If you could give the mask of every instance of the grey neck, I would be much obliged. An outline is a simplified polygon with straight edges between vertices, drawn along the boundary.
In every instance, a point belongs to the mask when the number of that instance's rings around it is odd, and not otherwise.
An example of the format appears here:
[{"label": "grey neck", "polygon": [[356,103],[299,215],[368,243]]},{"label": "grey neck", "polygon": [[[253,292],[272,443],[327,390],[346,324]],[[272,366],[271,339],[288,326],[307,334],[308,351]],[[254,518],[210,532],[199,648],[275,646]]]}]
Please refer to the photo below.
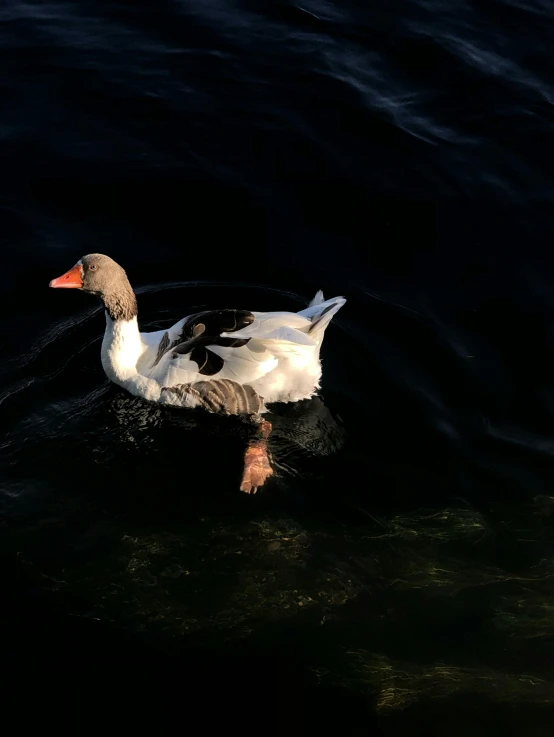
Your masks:
[{"label": "grey neck", "polygon": [[123,320],[128,321],[137,316],[138,312],[136,297],[130,285],[128,284],[115,292],[108,294],[104,294],[101,298],[105,308],[110,318],[114,321]]}]

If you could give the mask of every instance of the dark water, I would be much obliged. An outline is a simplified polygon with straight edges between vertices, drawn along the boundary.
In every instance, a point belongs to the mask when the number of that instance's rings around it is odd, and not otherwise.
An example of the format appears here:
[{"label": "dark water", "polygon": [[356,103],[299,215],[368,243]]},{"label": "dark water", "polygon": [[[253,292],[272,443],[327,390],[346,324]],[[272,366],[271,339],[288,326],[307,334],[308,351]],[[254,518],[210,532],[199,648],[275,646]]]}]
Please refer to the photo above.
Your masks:
[{"label": "dark water", "polygon": [[[541,0],[483,2],[285,1],[27,2],[7,0],[0,10],[2,298],[1,438],[3,651],[27,662],[73,658],[77,674],[93,663],[129,662],[148,684],[166,671],[150,667],[171,660],[178,671],[176,704],[190,715],[197,694],[212,695],[211,719],[224,699],[234,705],[223,717],[272,733],[280,723],[290,734],[393,735],[548,735],[554,722],[554,471],[553,42],[552,5]],[[318,288],[349,300],[325,336],[323,393],[310,402],[276,411],[272,447],[278,472],[262,495],[246,499],[238,490],[243,429],[213,418],[155,408],[108,384],[98,361],[104,316],[86,294],[49,292],[46,284],[91,250],[107,253],[124,265],[138,292],[142,328],[156,330],[199,308],[300,309]]]}]

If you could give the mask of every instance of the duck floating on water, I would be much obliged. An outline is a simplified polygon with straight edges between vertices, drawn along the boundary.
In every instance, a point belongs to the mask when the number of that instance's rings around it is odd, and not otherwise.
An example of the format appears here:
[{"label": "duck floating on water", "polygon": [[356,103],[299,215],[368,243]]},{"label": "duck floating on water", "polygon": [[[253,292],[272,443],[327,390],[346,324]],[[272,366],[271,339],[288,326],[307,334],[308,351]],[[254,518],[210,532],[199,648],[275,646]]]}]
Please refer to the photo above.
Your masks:
[{"label": "duck floating on water", "polygon": [[325,301],[322,292],[318,292],[308,307],[300,312],[253,312],[235,309],[205,311],[184,317],[167,330],[143,333],[139,332],[137,300],[124,269],[111,258],[102,254],[89,254],[80,259],[68,272],[50,282],[49,287],[78,289],[99,297],[105,307],[106,327],[101,350],[102,365],[109,379],[135,395],[150,401],[185,408],[201,407],[208,411],[228,415],[241,415],[255,426],[256,435],[245,450],[244,469],[240,489],[247,493],[255,493],[273,473],[266,447],[272,424],[263,417],[269,403],[295,402],[310,398],[318,389],[322,372],[319,354],[325,331],[333,317],[346,301],[342,296]]}]

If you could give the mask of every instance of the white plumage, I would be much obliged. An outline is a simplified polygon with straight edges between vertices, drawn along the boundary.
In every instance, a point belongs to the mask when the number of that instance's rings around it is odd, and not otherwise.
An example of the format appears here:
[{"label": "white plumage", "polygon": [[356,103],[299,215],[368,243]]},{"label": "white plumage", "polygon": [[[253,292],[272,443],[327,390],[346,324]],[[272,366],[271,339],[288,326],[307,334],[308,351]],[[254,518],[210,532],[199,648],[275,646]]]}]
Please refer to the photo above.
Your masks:
[{"label": "white plumage", "polygon": [[[208,342],[205,347],[223,360],[220,371],[206,375],[190,353],[176,354],[174,348],[182,337],[183,328],[192,316],[184,318],[167,330],[140,334],[136,316],[129,320],[113,320],[106,314],[107,325],[102,346],[102,363],[109,378],[134,394],[150,400],[181,406],[192,407],[200,403],[194,396],[164,392],[163,389],[204,381],[229,380],[252,387],[266,404],[276,402],[294,402],[311,397],[318,390],[321,374],[320,349],[326,327],[346,300],[342,296],[324,302],[322,293],[318,292],[309,307],[297,313],[287,312],[253,312],[254,321],[242,329],[230,332],[223,331],[216,337],[245,342],[244,346],[226,346]],[[168,347],[159,358],[160,344]]]}]

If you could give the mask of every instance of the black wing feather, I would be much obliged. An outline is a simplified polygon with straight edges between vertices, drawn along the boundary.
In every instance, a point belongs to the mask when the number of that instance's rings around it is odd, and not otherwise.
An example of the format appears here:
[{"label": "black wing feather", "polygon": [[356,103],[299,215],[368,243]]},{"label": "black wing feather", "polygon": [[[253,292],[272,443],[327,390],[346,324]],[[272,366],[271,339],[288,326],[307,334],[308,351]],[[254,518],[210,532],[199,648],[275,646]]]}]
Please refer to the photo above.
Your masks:
[{"label": "black wing feather", "polygon": [[250,325],[256,319],[250,311],[226,309],[200,312],[187,318],[184,324],[180,335],[172,344],[173,357],[190,354],[190,360],[196,362],[202,375],[212,376],[220,372],[224,365],[224,360],[217,354],[209,350],[209,346],[241,347],[247,344],[250,339],[236,339],[220,336],[224,332],[234,332]]},{"label": "black wing feather", "polygon": [[205,326],[202,336],[208,335],[214,337],[219,336],[224,332],[234,332],[244,328],[253,323],[255,319],[254,315],[250,312],[245,310],[223,309],[224,310],[203,311],[188,317],[183,325],[179,342],[183,342],[194,337],[194,331],[197,326],[201,324]]}]

